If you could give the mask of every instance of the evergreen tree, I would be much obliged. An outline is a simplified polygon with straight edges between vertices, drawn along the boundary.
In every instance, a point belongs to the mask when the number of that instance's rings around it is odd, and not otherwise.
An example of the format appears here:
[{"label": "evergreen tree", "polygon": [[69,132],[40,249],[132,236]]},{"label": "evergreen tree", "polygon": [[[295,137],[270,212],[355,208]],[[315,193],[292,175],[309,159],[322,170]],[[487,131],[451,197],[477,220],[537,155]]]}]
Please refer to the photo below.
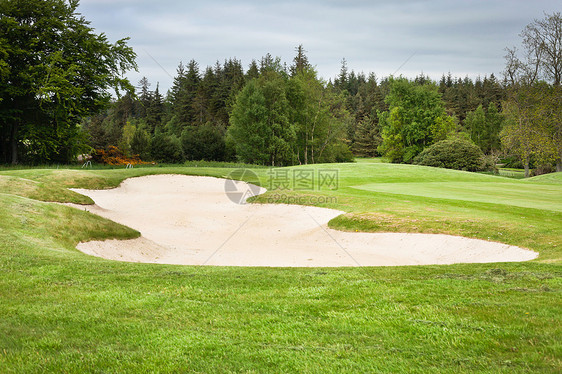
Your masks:
[{"label": "evergreen tree", "polygon": [[185,79],[186,75],[185,68],[181,60],[176,70],[176,76],[174,77],[173,84],[171,88],[168,93],[168,99],[172,105],[175,112],[179,107],[175,105],[179,100],[182,93],[183,87],[183,83]]},{"label": "evergreen tree", "polygon": [[341,66],[339,76],[335,79],[334,83],[334,87],[342,91],[347,89],[348,81],[348,71],[347,62],[345,58],[343,58],[341,62]]},{"label": "evergreen tree", "polygon": [[149,89],[150,84],[147,78],[143,77],[139,82],[140,94],[138,97],[140,104],[140,106],[136,114],[141,118],[146,116],[147,109],[150,105],[152,97],[151,93]]},{"label": "evergreen tree", "polygon": [[218,86],[213,96],[213,101],[215,104],[217,109],[215,113],[214,120],[218,125],[225,127],[228,125],[230,112],[233,104],[238,93],[244,86],[245,80],[243,69],[240,61],[233,59],[225,60],[225,62],[221,74],[217,77],[218,81]]},{"label": "evergreen tree", "polygon": [[162,95],[159,92],[159,86],[158,82],[155,91],[149,95],[149,100],[147,103],[145,120],[148,130],[150,134],[154,134],[157,128],[161,126],[164,115],[164,103]]},{"label": "evergreen tree", "polygon": [[256,61],[254,60],[252,60],[246,73],[246,81],[250,81],[249,80],[258,78],[260,74],[258,66]]},{"label": "evergreen tree", "polygon": [[357,156],[362,157],[373,157],[378,155],[377,148],[382,142],[377,122],[366,115],[358,124],[352,149],[353,153]]},{"label": "evergreen tree", "polygon": [[174,113],[181,125],[179,126],[183,127],[191,125],[196,121],[196,111],[194,107],[194,102],[197,92],[200,80],[200,76],[198,63],[195,60],[191,60],[187,67],[187,72],[181,63],[178,68],[176,77],[171,91],[172,105]]},{"label": "evergreen tree", "polygon": [[305,53],[308,52],[304,50],[302,43],[294,49],[297,53],[293,60],[293,64],[290,69],[291,73],[291,76],[295,76],[297,74],[302,73],[306,70],[310,69],[311,66]]}]

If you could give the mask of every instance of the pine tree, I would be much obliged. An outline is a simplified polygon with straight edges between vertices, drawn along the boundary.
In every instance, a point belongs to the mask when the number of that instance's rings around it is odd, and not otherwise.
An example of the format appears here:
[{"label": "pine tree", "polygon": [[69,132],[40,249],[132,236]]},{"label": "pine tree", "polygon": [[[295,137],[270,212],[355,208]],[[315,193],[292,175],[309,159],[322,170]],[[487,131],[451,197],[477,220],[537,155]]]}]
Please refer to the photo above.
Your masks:
[{"label": "pine tree", "polygon": [[246,81],[257,78],[261,75],[260,74],[257,62],[254,60],[252,60],[246,73]]},{"label": "pine tree", "polygon": [[373,157],[378,155],[377,148],[382,142],[377,122],[366,115],[358,124],[352,149],[354,155],[361,157]]},{"label": "pine tree", "polygon": [[302,43],[294,49],[297,53],[293,60],[293,64],[290,69],[291,73],[291,76],[295,76],[296,74],[303,73],[306,69],[312,68],[305,53],[308,52],[304,50]]},{"label": "pine tree", "polygon": [[164,104],[162,95],[159,92],[159,86],[158,82],[156,88],[154,92],[150,94],[150,100],[147,105],[146,111],[146,115],[145,120],[150,134],[154,134],[157,128],[161,126],[164,115]]},{"label": "pine tree", "polygon": [[174,113],[177,117],[182,127],[192,125],[196,119],[196,114],[193,105],[194,100],[197,94],[198,87],[200,80],[200,76],[198,64],[194,59],[189,62],[186,72],[181,62],[178,68],[178,75],[174,81],[174,85],[172,88],[172,96]]},{"label": "pine tree", "polygon": [[143,77],[138,83],[140,90],[140,94],[138,97],[140,105],[138,110],[136,114],[141,118],[146,116],[146,112],[150,104],[151,100],[151,93],[149,89],[150,84],[147,78]]},{"label": "pine tree", "polygon": [[183,88],[185,77],[186,75],[185,68],[181,60],[176,70],[176,75],[174,78],[173,84],[171,88],[168,93],[169,100],[172,106],[175,113],[179,107],[177,103],[179,103]]},{"label": "pine tree", "polygon": [[341,66],[339,76],[335,79],[334,83],[334,87],[342,91],[347,89],[348,79],[348,71],[347,62],[345,58],[343,58],[341,62]]}]

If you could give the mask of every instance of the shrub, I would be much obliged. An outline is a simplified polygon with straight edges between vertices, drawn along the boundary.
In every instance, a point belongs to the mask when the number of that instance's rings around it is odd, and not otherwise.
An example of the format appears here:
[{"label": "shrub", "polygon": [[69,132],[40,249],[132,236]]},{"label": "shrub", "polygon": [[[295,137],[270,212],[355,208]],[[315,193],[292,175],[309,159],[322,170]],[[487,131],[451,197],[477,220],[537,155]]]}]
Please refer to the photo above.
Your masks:
[{"label": "shrub", "polygon": [[95,162],[111,165],[125,165],[129,164],[133,165],[144,164],[146,163],[141,160],[138,155],[134,155],[129,157],[125,155],[122,150],[115,146],[108,146],[107,149],[96,149],[92,154],[92,160]]},{"label": "shrub", "polygon": [[206,124],[201,126],[194,126],[186,128],[182,133],[181,138],[181,142],[185,158],[189,160],[223,161],[225,158],[225,140],[221,130],[209,124]]},{"label": "shrub", "polygon": [[334,163],[354,162],[354,156],[350,149],[348,145],[341,141],[333,143],[329,146],[324,154],[315,161],[322,163]]},{"label": "shrub", "polygon": [[182,149],[180,140],[174,135],[171,136],[161,133],[154,136],[151,143],[151,155],[154,160],[159,162],[170,163],[175,163],[182,162],[183,159],[182,154]]},{"label": "shrub", "polygon": [[414,163],[421,165],[460,170],[471,171],[481,171],[485,169],[484,155],[480,148],[472,142],[468,140],[460,138],[451,138],[436,143],[425,149],[414,159]]},{"label": "shrub", "polygon": [[138,154],[142,159],[146,160],[150,158],[150,140],[151,142],[150,136],[144,129],[137,128],[134,133],[130,142],[130,149],[133,154]]},{"label": "shrub", "polygon": [[498,159],[497,156],[493,155],[484,155],[483,160],[483,170],[497,174],[499,173],[499,170],[497,166]]},{"label": "shrub", "polygon": [[550,165],[539,165],[532,171],[531,176],[536,176],[556,172],[556,168],[554,166]]}]

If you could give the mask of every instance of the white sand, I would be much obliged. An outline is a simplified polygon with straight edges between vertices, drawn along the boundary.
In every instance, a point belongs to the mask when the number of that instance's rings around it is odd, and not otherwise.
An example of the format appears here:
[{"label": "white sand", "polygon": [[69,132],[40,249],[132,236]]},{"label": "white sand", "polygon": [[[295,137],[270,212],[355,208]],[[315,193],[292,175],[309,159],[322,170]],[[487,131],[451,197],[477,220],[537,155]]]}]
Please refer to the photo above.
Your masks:
[{"label": "white sand", "polygon": [[385,233],[347,233],[327,228],[327,222],[344,212],[324,208],[271,204],[249,204],[241,205],[231,202],[224,191],[224,179],[172,175],[159,175],[127,179],[117,188],[109,190],[74,190],[92,198],[97,204],[78,207],[141,231],[140,239],[96,241],[78,244],[77,248],[87,254],[115,260],[138,262],[195,265],[305,267],[320,266],[381,266],[524,261],[536,258],[539,254],[518,247],[487,241],[445,235]]}]

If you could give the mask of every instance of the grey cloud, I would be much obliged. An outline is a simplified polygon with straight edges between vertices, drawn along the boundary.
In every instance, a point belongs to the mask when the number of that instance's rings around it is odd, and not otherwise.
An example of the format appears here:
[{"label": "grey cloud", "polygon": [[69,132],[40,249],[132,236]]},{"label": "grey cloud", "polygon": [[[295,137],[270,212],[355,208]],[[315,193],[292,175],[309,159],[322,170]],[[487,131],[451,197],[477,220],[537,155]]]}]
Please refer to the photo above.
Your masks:
[{"label": "grey cloud", "polygon": [[393,73],[412,53],[417,52],[399,72],[408,76],[417,75],[422,71],[435,79],[450,71],[455,75],[499,75],[503,67],[503,48],[519,43],[518,34],[525,25],[547,12],[555,11],[559,5],[554,0],[520,1],[496,0],[469,0],[455,1],[445,0],[363,1],[359,0],[345,1],[326,0],[304,1],[262,1],[253,0],[233,1],[127,0],[82,0],[79,10],[99,32],[105,32],[112,41],[130,35],[130,44],[138,54],[139,72],[128,75],[134,84],[143,76],[147,76],[154,86],[159,80],[163,92],[171,86],[172,80],[148,55],[152,55],[167,72],[174,75],[179,61],[197,60],[202,68],[230,57],[238,57],[246,67],[252,58],[258,59],[268,52],[290,63],[294,55],[294,47],[303,43],[310,60],[326,80],[335,76],[339,72],[341,58],[345,57],[350,69],[367,73],[373,71],[380,77]]}]

